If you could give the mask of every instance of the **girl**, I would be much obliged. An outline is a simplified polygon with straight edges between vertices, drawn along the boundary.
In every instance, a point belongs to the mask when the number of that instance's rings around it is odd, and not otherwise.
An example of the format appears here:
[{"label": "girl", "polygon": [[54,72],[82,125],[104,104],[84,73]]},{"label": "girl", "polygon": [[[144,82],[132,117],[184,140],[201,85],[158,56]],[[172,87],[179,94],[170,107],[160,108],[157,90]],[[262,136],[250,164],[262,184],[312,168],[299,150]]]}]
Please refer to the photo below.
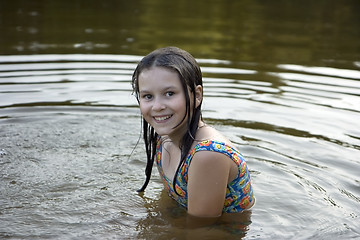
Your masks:
[{"label": "girl", "polygon": [[134,72],[132,79],[132,86],[136,97],[139,103],[143,119],[143,131],[147,157],[146,180],[139,192],[144,191],[150,179],[153,163],[155,159],[165,187],[171,196],[181,205],[186,208],[189,215],[197,217],[217,217],[226,212],[240,212],[251,207],[255,201],[250,181],[250,176],[245,162],[241,154],[233,147],[231,142],[213,128],[205,124],[201,116],[201,108],[203,97],[202,75],[199,66],[194,58],[187,52],[175,47],[167,47],[155,50],[141,60]]}]

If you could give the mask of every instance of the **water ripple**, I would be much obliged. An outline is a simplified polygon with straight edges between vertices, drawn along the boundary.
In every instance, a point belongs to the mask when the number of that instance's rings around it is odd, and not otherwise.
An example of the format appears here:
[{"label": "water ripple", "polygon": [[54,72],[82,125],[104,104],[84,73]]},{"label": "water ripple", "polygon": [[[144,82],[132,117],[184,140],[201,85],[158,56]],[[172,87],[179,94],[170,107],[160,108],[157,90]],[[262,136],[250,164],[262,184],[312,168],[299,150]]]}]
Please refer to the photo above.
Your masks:
[{"label": "water ripple", "polygon": [[[57,55],[38,55],[0,56],[0,154],[2,179],[0,183],[2,194],[0,213],[9,221],[32,222],[31,227],[39,227],[38,236],[58,237],[45,232],[40,228],[45,224],[61,232],[59,228],[72,229],[72,233],[79,231],[88,231],[90,226],[100,232],[104,229],[146,228],[150,225],[155,229],[169,229],[173,222],[185,220],[183,211],[175,214],[177,208],[170,199],[162,196],[162,186],[156,172],[146,193],[142,195],[136,193],[144,178],[145,154],[141,144],[137,145],[141,129],[141,120],[137,102],[131,90],[131,75],[141,56],[119,55],[102,55],[61,54]],[[354,207],[358,205],[360,195],[358,173],[359,166],[360,134],[358,129],[360,116],[360,70],[285,64],[264,66],[213,59],[199,59],[204,78],[204,91],[203,116],[206,122],[220,130],[233,141],[246,158],[251,171],[257,202],[252,215],[255,219],[251,226],[260,229],[270,221],[269,232],[280,226],[295,229],[311,222],[328,232],[328,218],[355,230],[354,222],[360,214]],[[310,237],[316,236],[316,228],[307,230]],[[7,231],[14,230],[9,224],[1,221]],[[25,227],[19,232],[19,239],[26,230],[31,228]]]}]

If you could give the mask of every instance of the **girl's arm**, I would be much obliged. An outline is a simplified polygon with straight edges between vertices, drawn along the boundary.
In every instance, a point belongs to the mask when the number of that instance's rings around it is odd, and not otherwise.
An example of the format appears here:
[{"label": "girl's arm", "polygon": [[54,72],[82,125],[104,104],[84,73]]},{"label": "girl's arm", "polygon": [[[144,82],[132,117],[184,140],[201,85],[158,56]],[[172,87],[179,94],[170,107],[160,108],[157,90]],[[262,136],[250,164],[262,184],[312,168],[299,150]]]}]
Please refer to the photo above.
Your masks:
[{"label": "girl's arm", "polygon": [[189,167],[188,180],[188,213],[193,216],[198,217],[217,217],[221,216],[226,194],[226,189],[229,178],[230,169],[232,161],[226,155],[219,153],[207,151],[200,151],[195,154]]}]

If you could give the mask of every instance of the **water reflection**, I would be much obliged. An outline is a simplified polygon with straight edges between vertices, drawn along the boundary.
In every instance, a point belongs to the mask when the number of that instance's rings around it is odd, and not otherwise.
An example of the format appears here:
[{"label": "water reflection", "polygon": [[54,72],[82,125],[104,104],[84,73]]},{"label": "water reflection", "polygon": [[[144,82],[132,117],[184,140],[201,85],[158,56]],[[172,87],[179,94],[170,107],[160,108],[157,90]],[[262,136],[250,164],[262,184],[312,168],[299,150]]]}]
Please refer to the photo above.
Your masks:
[{"label": "water reflection", "polygon": [[94,1],[75,1],[70,8],[67,3],[60,1],[37,1],[30,4],[24,4],[19,1],[1,1],[0,22],[3,32],[0,42],[0,53],[5,54],[64,53],[113,53],[137,55],[145,55],[151,50],[161,46],[176,45],[189,51],[199,58],[213,58],[247,62],[264,63],[272,62],[310,64],[317,65],[329,61],[337,62],[336,58],[351,61],[358,61],[359,57],[355,50],[359,48],[359,16],[360,4],[355,0],[325,2],[281,1],[269,3],[256,1],[238,1],[224,2],[219,0],[203,1],[184,1],[173,3],[159,0],[153,1],[123,1],[107,0],[102,2]]}]

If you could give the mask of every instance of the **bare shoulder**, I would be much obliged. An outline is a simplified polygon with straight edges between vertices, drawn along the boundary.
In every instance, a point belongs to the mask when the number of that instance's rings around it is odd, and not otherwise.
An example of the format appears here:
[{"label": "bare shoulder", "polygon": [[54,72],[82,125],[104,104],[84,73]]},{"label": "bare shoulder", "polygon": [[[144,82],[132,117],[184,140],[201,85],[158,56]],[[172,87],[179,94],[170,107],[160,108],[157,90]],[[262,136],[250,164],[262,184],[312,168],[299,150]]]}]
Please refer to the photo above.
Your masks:
[{"label": "bare shoulder", "polygon": [[199,141],[208,140],[214,140],[219,142],[223,142],[229,145],[231,145],[231,142],[221,133],[211,126],[205,125],[206,126],[200,129],[199,129],[196,135],[196,139]]},{"label": "bare shoulder", "polygon": [[[189,168],[189,172],[192,172],[193,174],[200,175],[204,178],[215,174],[219,177],[226,177],[228,182],[231,182],[236,177],[238,172],[238,168],[234,161],[226,154],[214,151],[197,151],[194,155]],[[206,140],[210,140],[216,142],[220,142],[233,147],[233,145],[230,140],[214,128],[206,125],[206,127],[200,128],[196,136],[198,140],[197,143]]]},{"label": "bare shoulder", "polygon": [[192,165],[199,165],[202,167],[206,167],[201,165],[205,165],[209,167],[213,167],[218,165],[222,165],[228,161],[225,160],[229,159],[230,161],[229,157],[222,153],[211,151],[199,151],[195,153],[191,162]]},{"label": "bare shoulder", "polygon": [[194,176],[194,175],[202,180],[209,182],[209,178],[221,178],[226,179],[226,182],[228,182],[229,174],[231,170],[232,166],[232,161],[229,157],[224,154],[212,151],[199,151],[194,155],[189,168],[189,174]]}]

